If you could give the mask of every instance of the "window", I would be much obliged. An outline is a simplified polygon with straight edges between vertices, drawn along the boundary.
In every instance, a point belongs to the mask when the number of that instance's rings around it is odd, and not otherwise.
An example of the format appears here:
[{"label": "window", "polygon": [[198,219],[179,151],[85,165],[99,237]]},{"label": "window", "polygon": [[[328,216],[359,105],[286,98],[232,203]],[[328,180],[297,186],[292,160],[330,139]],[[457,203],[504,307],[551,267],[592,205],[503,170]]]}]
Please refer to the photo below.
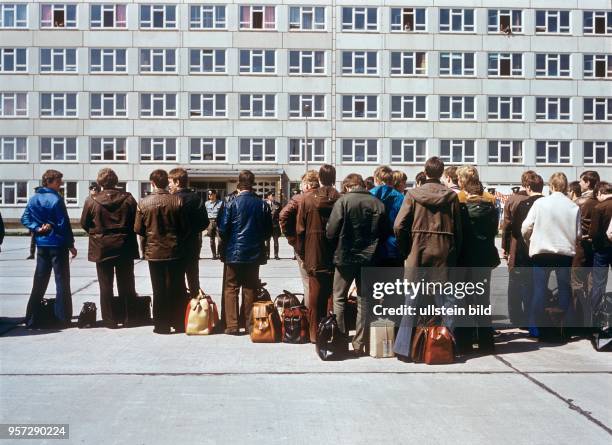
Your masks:
[{"label": "window", "polygon": [[488,120],[523,120],[523,97],[519,96],[490,96],[488,99]]},{"label": "window", "polygon": [[239,160],[242,162],[276,162],[276,141],[272,138],[240,138],[240,147]]},{"label": "window", "polygon": [[77,117],[77,93],[40,93],[40,117]]},{"label": "window", "polygon": [[40,161],[60,162],[73,161],[77,161],[77,141],[75,137],[40,137]]},{"label": "window", "polygon": [[325,7],[299,6],[291,6],[289,9],[289,31],[321,31],[326,29]]},{"label": "window", "polygon": [[378,15],[377,8],[373,7],[342,7],[342,31],[378,31]]},{"label": "window", "polygon": [[177,162],[177,138],[170,138],[156,137],[154,138],[140,138],[140,160],[144,162]]},{"label": "window", "polygon": [[21,161],[27,161],[27,137],[13,137],[5,136],[0,138],[0,162]]},{"label": "window", "polygon": [[0,48],[0,72],[27,72],[27,48]]},{"label": "window", "polygon": [[458,164],[475,163],[475,145],[474,140],[464,140],[455,139],[451,140],[440,140],[440,157],[444,163]]},{"label": "window", "polygon": [[148,181],[144,182],[140,182],[140,198],[143,198],[151,194],[153,190],[152,189],[151,183]]},{"label": "window", "polygon": [[502,33],[510,35],[510,34],[523,33],[523,10],[515,10],[503,9],[499,10],[491,9],[488,12],[488,33]]},{"label": "window", "polygon": [[64,181],[59,191],[60,194],[64,199],[66,206],[78,206],[78,183],[75,181]]},{"label": "window", "polygon": [[40,28],[77,28],[77,4],[42,4],[41,9]]},{"label": "window", "polygon": [[127,93],[91,93],[90,98],[90,117],[94,117],[104,118],[127,117]]},{"label": "window", "polygon": [[320,75],[325,74],[326,70],[325,63],[325,51],[289,51],[289,74],[312,75]]},{"label": "window", "polygon": [[474,76],[475,72],[474,53],[462,52],[440,52],[440,76]]},{"label": "window", "polygon": [[378,139],[342,139],[342,162],[347,163],[378,163]]},{"label": "window", "polygon": [[2,3],[0,6],[0,28],[28,28],[27,8],[27,4],[25,3],[12,4],[8,3]]},{"label": "window", "polygon": [[175,73],[177,69],[176,58],[176,49],[140,49],[140,73]]},{"label": "window", "polygon": [[342,75],[378,75],[377,56],[377,51],[342,51]]},{"label": "window", "polygon": [[272,30],[276,29],[275,12],[275,6],[250,6],[242,5],[240,8],[240,29],[267,30]]},{"label": "window", "polygon": [[561,34],[570,34],[570,16],[569,11],[547,10],[536,10],[536,33]]},{"label": "window", "polygon": [[391,52],[391,76],[423,75],[427,75],[426,52]]},{"label": "window", "polygon": [[439,119],[452,119],[475,120],[475,96],[440,96],[440,104]]},{"label": "window", "polygon": [[325,139],[321,138],[309,138],[307,145],[305,138],[300,139],[289,139],[289,162],[294,162],[301,163],[306,162],[305,154],[308,153],[308,162],[323,163],[325,162]]},{"label": "window", "polygon": [[0,181],[0,206],[27,204],[28,196],[28,185],[27,181]]},{"label": "window", "polygon": [[325,110],[325,95],[313,95],[303,94],[301,95],[289,95],[289,118],[307,118],[324,119],[326,115]]},{"label": "window", "polygon": [[276,71],[275,54],[275,50],[240,50],[239,56],[240,58],[240,65],[239,69],[240,73],[263,74],[274,74]]},{"label": "window", "polygon": [[143,29],[175,29],[177,26],[176,9],[176,5],[170,5],[156,4],[154,5],[140,5],[140,27]]},{"label": "window", "polygon": [[391,142],[391,164],[403,164],[424,163],[426,159],[426,140],[398,139],[393,139]]},{"label": "window", "polygon": [[584,121],[608,121],[612,120],[612,98],[600,97],[595,98],[584,98]]},{"label": "window", "polygon": [[190,5],[190,29],[226,29],[226,5]]},{"label": "window", "polygon": [[177,95],[174,93],[141,93],[140,98],[140,117],[177,117]]},{"label": "window", "polygon": [[91,28],[127,28],[126,5],[114,4],[92,4],[90,11],[90,24]]},{"label": "window", "polygon": [[240,117],[263,118],[276,118],[276,98],[274,94],[240,94]]},{"label": "window", "polygon": [[536,77],[570,77],[570,54],[536,54]]},{"label": "window", "polygon": [[0,117],[27,117],[27,93],[20,93],[2,92],[0,95]]},{"label": "window", "polygon": [[198,117],[217,118],[226,117],[227,110],[226,109],[226,94],[190,94],[190,107],[189,111],[191,117]]},{"label": "window", "polygon": [[226,73],[226,54],[224,49],[190,49],[190,73],[195,74]]},{"label": "window", "polygon": [[548,97],[536,97],[536,120],[559,121],[566,120],[570,120],[570,98]]},{"label": "window", "polygon": [[192,138],[190,141],[190,162],[227,162],[226,143],[226,138]]},{"label": "window", "polygon": [[523,164],[523,156],[522,141],[512,140],[490,140],[488,143],[488,163],[493,164]]},{"label": "window", "polygon": [[378,119],[378,97],[375,95],[342,95],[342,119]]},{"label": "window", "polygon": [[584,141],[584,164],[587,165],[596,164],[607,165],[612,164],[612,141]]},{"label": "window", "polygon": [[552,141],[536,141],[536,164],[568,164],[571,162],[570,143],[569,141]]},{"label": "window", "polygon": [[474,9],[455,9],[441,8],[439,11],[440,14],[439,19],[439,28],[440,32],[475,32],[474,19]]},{"label": "window", "polygon": [[422,119],[426,119],[426,96],[422,95],[416,96],[407,95],[405,96],[391,96],[391,119],[405,120]]},{"label": "window", "polygon": [[523,76],[522,61],[522,53],[488,53],[488,76],[497,76],[501,77],[518,76]]},{"label": "window", "polygon": [[104,48],[92,48],[90,51],[90,73],[127,73],[127,64],[126,49]]},{"label": "window", "polygon": [[77,73],[77,57],[76,48],[40,48],[40,73]]},{"label": "window", "polygon": [[112,161],[116,162],[127,161],[126,138],[100,137],[92,137],[90,140],[90,162],[105,162]]},{"label": "window", "polygon": [[612,34],[612,11],[583,11],[583,30],[584,34],[596,34],[600,35],[607,34]]},{"label": "window", "polygon": [[612,78],[612,55],[608,54],[584,54],[584,78]]},{"label": "window", "polygon": [[426,8],[391,8],[391,32],[405,32],[426,31]]}]

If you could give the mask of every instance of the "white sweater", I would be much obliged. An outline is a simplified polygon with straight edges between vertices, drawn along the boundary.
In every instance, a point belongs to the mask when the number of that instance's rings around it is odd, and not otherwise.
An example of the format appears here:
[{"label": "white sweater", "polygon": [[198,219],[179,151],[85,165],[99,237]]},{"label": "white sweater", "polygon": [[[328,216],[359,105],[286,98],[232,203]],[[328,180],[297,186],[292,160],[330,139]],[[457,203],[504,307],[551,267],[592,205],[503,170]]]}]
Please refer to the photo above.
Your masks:
[{"label": "white sweater", "polygon": [[529,256],[545,253],[572,256],[576,255],[576,240],[581,238],[580,211],[579,207],[561,192],[554,192],[548,196],[535,201],[522,225],[521,229],[524,239],[529,242]]}]

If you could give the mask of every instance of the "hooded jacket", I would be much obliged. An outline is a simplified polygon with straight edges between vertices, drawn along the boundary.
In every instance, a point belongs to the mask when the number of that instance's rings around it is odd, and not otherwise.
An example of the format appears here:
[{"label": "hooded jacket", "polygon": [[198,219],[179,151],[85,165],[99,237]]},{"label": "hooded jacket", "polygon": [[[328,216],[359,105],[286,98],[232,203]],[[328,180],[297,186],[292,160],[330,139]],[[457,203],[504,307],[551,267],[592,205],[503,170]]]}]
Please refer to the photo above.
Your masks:
[{"label": "hooded jacket", "polygon": [[497,210],[494,204],[482,197],[468,197],[465,203],[460,204],[462,219],[462,245],[458,265],[462,267],[475,267],[492,268],[500,265],[499,253],[495,245],[495,238],[498,233],[498,227],[499,219]]},{"label": "hooded jacket", "polygon": [[422,186],[408,190],[393,227],[398,243],[399,250],[406,259],[404,267],[434,267],[455,266],[462,239],[460,207],[457,193],[448,188],[435,179],[428,179]]},{"label": "hooded jacket", "polygon": [[[34,233],[36,245],[39,247],[64,247],[69,248],[74,246],[74,238],[69,218],[63,197],[53,189],[45,187],[40,187],[30,199],[22,216],[21,221],[24,226]],[[36,232],[43,224],[51,224],[52,230],[45,234],[40,234]]]},{"label": "hooded jacket", "polygon": [[101,262],[121,257],[134,259],[139,258],[138,246],[134,226],[137,204],[131,193],[115,189],[105,189],[87,198],[84,205],[80,221],[81,226],[89,236],[88,260],[94,262]]},{"label": "hooded jacket", "polygon": [[383,184],[375,187],[369,192],[384,203],[387,226],[385,230],[387,236],[382,239],[378,246],[377,253],[377,259],[396,259],[401,257],[396,237],[393,231],[393,225],[404,199],[404,195],[391,186]]}]

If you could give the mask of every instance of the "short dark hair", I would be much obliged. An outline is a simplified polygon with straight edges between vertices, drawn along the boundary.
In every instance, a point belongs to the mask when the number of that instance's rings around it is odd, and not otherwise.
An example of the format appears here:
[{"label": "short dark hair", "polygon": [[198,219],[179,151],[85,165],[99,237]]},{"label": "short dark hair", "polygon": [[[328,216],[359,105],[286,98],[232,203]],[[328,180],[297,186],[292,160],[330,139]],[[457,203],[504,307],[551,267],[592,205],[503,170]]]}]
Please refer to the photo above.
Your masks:
[{"label": "short dark hair", "polygon": [[600,182],[600,177],[598,173],[598,172],[590,170],[584,172],[580,175],[580,179],[582,179],[589,184],[588,188],[593,191],[598,182]]},{"label": "short dark hair", "polygon": [[168,175],[169,179],[175,180],[179,182],[179,187],[184,188],[188,187],[188,174],[186,170],[182,168],[174,168],[168,172]]},{"label": "short dark hair", "polygon": [[323,164],[319,170],[319,182],[325,186],[334,186],[336,179],[336,168],[329,164]]},{"label": "short dark hair", "polygon": [[149,179],[154,184],[157,189],[163,189],[167,188],[168,184],[168,174],[165,170],[161,169],[156,169],[150,174]]},{"label": "short dark hair", "polygon": [[386,166],[380,166],[376,168],[374,174],[374,178],[378,181],[384,184],[389,185],[393,185],[393,171],[390,167]]},{"label": "short dark hair", "polygon": [[444,164],[442,160],[437,156],[433,156],[426,161],[425,168],[425,173],[428,178],[436,179],[440,179],[444,171]]},{"label": "short dark hair", "polygon": [[423,172],[419,172],[415,177],[415,184],[418,186],[422,185],[426,180],[427,179],[427,175]]},{"label": "short dark hair", "polygon": [[536,174],[534,178],[530,180],[529,185],[531,191],[537,193],[542,193],[544,186],[544,182],[543,177],[537,174]]},{"label": "short dark hair", "polygon": [[568,190],[571,194],[572,191],[576,197],[581,197],[582,193],[579,181],[573,181],[568,184]]},{"label": "short dark hair", "polygon": [[445,176],[449,177],[453,185],[458,185],[457,167],[455,166],[449,166],[444,169],[444,176]]},{"label": "short dark hair", "polygon": [[239,172],[237,188],[241,190],[246,190],[250,189],[254,186],[255,182],[255,175],[249,170],[243,170]]},{"label": "short dark hair", "polygon": [[355,187],[361,187],[365,188],[365,184],[363,180],[362,176],[356,173],[352,173],[348,175],[347,175],[345,179],[343,180],[342,187],[344,189],[349,189]]},{"label": "short dark hair", "polygon": [[118,182],[118,178],[114,170],[107,168],[102,168],[98,173],[96,183],[101,187],[105,189],[110,188],[114,188]]},{"label": "short dark hair", "polygon": [[597,196],[600,194],[612,194],[612,183],[604,181],[601,181],[597,184],[595,192],[595,196]]},{"label": "short dark hair", "polygon": [[275,196],[275,191],[273,190],[268,190],[265,195],[266,197],[271,196]]},{"label": "short dark hair", "polygon": [[54,182],[63,178],[63,174],[59,171],[51,169],[44,171],[42,178],[42,186],[46,188],[49,184]]},{"label": "short dark hair", "polygon": [[373,176],[368,176],[370,177],[365,178],[364,183],[365,181],[366,188],[367,190],[371,190],[375,185]]},{"label": "short dark hair", "polygon": [[525,188],[529,185],[534,181],[535,181],[537,176],[538,176],[536,172],[532,170],[526,170],[521,176],[521,185]]}]

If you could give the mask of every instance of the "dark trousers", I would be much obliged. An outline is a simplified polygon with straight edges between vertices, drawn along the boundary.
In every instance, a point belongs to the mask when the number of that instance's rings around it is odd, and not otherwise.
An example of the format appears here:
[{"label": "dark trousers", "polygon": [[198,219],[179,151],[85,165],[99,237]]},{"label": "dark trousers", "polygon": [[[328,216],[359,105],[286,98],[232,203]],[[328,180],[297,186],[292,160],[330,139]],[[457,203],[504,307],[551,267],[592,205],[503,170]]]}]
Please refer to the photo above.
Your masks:
[{"label": "dark trousers", "polygon": [[592,275],[592,288],[590,298],[590,305],[593,313],[594,312],[598,311],[604,299],[610,268],[612,265],[612,248],[609,249],[595,252],[594,257]]},{"label": "dark trousers", "polygon": [[273,228],[272,236],[265,241],[265,245],[268,259],[272,256],[270,256],[271,250],[271,242],[273,239],[274,251],[274,256],[276,259],[279,255],[279,244],[280,228]]},{"label": "dark trousers", "polygon": [[36,308],[42,300],[47,289],[52,269],[54,273],[56,288],[55,315],[60,321],[69,322],[72,317],[72,303],[70,283],[69,253],[67,247],[38,247],[37,261],[33,281],[33,285],[26,311],[26,323],[32,319]]},{"label": "dark trousers", "polygon": [[200,289],[199,272],[199,248],[197,251],[188,253],[183,259],[184,265],[183,265],[185,273],[187,283],[187,287],[189,292],[190,297],[192,298],[198,295]]},{"label": "dark trousers", "polygon": [[[260,283],[259,276],[259,265],[252,263],[237,263],[235,264],[226,264],[224,291],[225,327],[229,330],[236,330],[240,327],[239,319],[243,319],[248,329],[250,323],[252,306],[255,300]],[[240,313],[239,296],[241,287],[243,297],[242,314]]]},{"label": "dark trousers", "polygon": [[219,237],[219,232],[217,228],[217,224],[216,219],[211,219],[207,231],[207,236],[210,237],[210,246],[213,258],[217,256],[218,252],[217,251],[217,242],[220,244],[221,241]]},{"label": "dark trousers", "polygon": [[344,313],[348,298],[348,293],[351,285],[355,280],[357,292],[357,306],[356,333],[352,340],[353,350],[360,351],[366,347],[368,339],[368,334],[367,330],[368,318],[367,300],[361,291],[361,265],[345,265],[336,267],[333,283],[333,309],[336,316],[339,330],[344,334],[348,336],[348,330],[346,329]]},{"label": "dark trousers", "polygon": [[124,323],[125,319],[117,319],[121,315],[113,313],[113,304],[114,292],[113,288],[115,276],[117,280],[119,307],[123,308],[122,316],[127,318],[128,312],[128,302],[136,296],[134,270],[134,262],[132,258],[119,257],[105,261],[96,263],[96,268],[100,291],[100,298],[101,316],[104,321]]},{"label": "dark trousers", "polygon": [[30,247],[29,252],[30,250],[30,256],[34,257],[36,250],[36,245],[35,236],[33,232],[31,235]]},{"label": "dark trousers", "polygon": [[310,335],[310,339],[312,343],[316,342],[319,321],[326,316],[328,310],[332,305],[333,281],[333,272],[322,272],[309,276],[309,281],[308,316]]},{"label": "dark trousers", "polygon": [[182,260],[170,260],[166,261],[149,261],[149,268],[153,292],[153,316],[155,328],[166,329],[172,326],[179,330],[184,327],[184,315],[187,302],[187,298],[184,279],[184,273]]}]

